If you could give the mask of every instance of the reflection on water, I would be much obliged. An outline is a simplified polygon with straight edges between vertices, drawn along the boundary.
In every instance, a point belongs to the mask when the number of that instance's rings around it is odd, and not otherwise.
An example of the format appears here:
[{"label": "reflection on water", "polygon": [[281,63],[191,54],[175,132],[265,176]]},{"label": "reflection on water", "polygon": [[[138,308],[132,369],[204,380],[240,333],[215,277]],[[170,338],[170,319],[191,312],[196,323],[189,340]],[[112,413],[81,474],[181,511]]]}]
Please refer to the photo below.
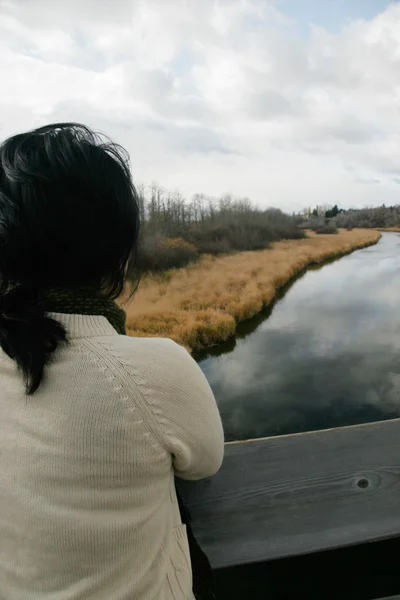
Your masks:
[{"label": "reflection on water", "polygon": [[269,318],[259,318],[243,326],[236,341],[198,361],[215,393],[223,419],[227,440],[244,439],[304,431],[392,418],[400,415],[400,234],[386,233],[376,246],[356,252],[321,269],[307,272],[274,307]]}]

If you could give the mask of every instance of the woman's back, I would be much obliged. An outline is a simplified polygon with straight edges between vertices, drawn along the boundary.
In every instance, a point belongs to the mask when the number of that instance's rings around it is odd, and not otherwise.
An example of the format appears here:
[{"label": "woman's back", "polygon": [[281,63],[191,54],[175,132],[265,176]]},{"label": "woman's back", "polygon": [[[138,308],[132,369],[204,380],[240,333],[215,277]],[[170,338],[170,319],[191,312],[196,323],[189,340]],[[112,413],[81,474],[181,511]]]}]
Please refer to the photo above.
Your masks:
[{"label": "woman's back", "polygon": [[0,536],[1,542],[0,565],[1,597],[9,599],[131,599],[155,600],[191,598],[191,568],[185,527],[181,523],[175,492],[173,454],[176,473],[189,480],[211,475],[219,468],[223,451],[222,430],[214,399],[202,374],[187,352],[167,339],[136,339],[119,335],[103,316],[54,315],[69,331],[70,344],[61,350],[49,368],[46,380],[33,398],[26,397],[14,363],[2,353],[0,363]]},{"label": "woman's back", "polygon": [[9,139],[0,145],[0,598],[6,600],[184,600],[192,597],[192,568],[194,589],[207,596],[212,582],[209,565],[196,544],[190,546],[180,512],[174,482],[175,475],[194,480],[217,472],[223,457],[223,431],[215,400],[203,374],[187,352],[168,339],[133,339],[125,334],[125,314],[113,301],[125,292],[125,282],[135,277],[140,225],[139,201],[123,150],[80,124],[53,124]]}]

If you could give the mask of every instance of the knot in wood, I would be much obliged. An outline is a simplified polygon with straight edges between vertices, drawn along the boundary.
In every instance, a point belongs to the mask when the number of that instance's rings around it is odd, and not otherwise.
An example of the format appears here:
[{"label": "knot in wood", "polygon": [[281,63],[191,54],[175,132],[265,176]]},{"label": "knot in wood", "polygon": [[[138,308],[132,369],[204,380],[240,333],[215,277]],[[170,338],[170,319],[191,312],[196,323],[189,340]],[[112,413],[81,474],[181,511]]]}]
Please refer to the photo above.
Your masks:
[{"label": "knot in wood", "polygon": [[357,486],[362,489],[366,489],[369,485],[369,482],[367,478],[363,477],[364,478],[360,478],[357,482]]}]

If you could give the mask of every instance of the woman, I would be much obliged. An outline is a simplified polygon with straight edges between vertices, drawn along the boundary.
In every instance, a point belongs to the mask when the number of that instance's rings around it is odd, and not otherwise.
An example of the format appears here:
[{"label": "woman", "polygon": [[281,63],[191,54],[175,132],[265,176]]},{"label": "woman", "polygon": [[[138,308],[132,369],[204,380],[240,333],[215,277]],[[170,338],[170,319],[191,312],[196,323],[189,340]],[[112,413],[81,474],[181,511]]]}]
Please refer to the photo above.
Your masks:
[{"label": "woman", "polygon": [[137,339],[124,335],[125,313],[115,304],[135,266],[139,228],[138,199],[121,147],[103,141],[85,126],[74,124],[55,124],[9,138],[0,147],[0,596],[8,600],[68,600],[72,599],[137,600],[180,600],[192,598],[192,574],[187,532],[181,520],[173,475],[190,480],[211,476],[219,469],[223,456],[223,431],[215,400],[202,372],[184,349],[168,339]]}]

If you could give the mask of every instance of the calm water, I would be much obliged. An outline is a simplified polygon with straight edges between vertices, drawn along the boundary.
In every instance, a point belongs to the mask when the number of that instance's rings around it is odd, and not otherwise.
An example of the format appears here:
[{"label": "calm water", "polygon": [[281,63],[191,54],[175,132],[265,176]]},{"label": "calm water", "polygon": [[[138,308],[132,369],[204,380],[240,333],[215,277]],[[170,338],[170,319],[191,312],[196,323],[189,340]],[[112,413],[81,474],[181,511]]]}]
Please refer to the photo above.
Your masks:
[{"label": "calm water", "polygon": [[386,233],[376,246],[362,250],[318,270],[309,271],[290,288],[268,316],[263,316],[241,327],[237,339],[209,356],[199,361],[216,395],[228,440],[243,439],[311,430],[392,418],[400,415],[400,234]]}]

